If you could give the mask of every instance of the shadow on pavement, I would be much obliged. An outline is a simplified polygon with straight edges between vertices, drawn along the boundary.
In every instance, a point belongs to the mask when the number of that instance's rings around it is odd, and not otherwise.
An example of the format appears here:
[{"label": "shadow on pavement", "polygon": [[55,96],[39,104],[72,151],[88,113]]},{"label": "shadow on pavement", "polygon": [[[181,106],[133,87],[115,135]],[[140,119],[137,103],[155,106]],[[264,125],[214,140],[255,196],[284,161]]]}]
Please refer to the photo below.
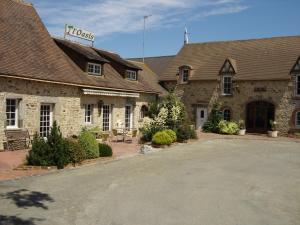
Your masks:
[{"label": "shadow on pavement", "polygon": [[5,194],[1,194],[0,196],[6,199],[10,199],[14,201],[15,205],[20,208],[24,208],[26,209],[30,207],[34,207],[41,208],[46,210],[49,208],[44,204],[47,202],[54,202],[54,201],[48,194],[40,192],[34,191],[30,191],[26,189],[22,189],[10,192],[9,192]]},{"label": "shadow on pavement", "polygon": [[14,216],[6,216],[0,215],[0,225],[35,225],[34,221],[42,221],[39,219],[32,218],[28,219],[22,219],[18,217]]}]

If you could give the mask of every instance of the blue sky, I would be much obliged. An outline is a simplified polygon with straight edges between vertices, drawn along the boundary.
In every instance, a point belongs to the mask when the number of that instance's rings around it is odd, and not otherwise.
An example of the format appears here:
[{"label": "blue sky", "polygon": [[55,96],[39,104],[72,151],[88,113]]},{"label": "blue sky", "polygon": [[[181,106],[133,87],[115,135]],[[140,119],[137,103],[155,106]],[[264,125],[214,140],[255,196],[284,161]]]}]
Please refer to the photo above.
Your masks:
[{"label": "blue sky", "polygon": [[300,31],[298,24],[300,20],[300,0],[294,0],[62,0],[31,0],[51,34],[55,36],[63,36],[64,24],[68,23],[93,32],[96,34],[95,46],[116,52],[125,57],[142,57],[142,43],[143,15],[152,15],[147,21],[147,26],[145,42],[145,56],[152,56],[176,54],[183,44],[184,27],[186,26],[190,35],[190,42],[199,42],[246,39],[278,36],[299,35]]}]

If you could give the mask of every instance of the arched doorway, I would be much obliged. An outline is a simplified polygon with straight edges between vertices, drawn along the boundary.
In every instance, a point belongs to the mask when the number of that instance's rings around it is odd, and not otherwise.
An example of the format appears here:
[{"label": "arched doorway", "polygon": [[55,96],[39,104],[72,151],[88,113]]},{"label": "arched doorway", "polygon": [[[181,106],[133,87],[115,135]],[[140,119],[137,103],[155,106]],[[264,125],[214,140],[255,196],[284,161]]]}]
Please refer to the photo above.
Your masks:
[{"label": "arched doorway", "polygon": [[246,124],[247,132],[264,133],[268,131],[270,127],[270,120],[274,120],[275,116],[275,106],[271,103],[264,101],[255,101],[247,104],[246,110],[247,114]]}]

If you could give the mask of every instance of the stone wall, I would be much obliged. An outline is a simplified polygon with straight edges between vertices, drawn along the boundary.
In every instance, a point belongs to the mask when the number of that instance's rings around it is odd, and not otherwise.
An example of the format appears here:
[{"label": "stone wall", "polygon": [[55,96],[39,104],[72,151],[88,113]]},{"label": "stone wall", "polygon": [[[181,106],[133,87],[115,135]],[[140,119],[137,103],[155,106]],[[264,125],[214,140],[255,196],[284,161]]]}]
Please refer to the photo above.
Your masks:
[{"label": "stone wall", "polygon": [[[125,116],[125,105],[129,104],[133,106],[133,127],[138,128],[141,122],[140,117],[140,109],[144,104],[147,105],[151,101],[155,100],[155,95],[151,94],[141,94],[140,98],[127,98],[119,97],[97,96],[91,96],[83,95],[80,88],[70,86],[14,79],[2,78],[0,76],[0,149],[3,149],[2,142],[5,138],[4,135],[6,116],[6,98],[13,98],[20,99],[19,104],[19,120],[22,120],[22,127],[28,129],[31,135],[39,131],[40,104],[44,103],[53,105],[53,119],[57,121],[64,136],[77,135],[83,127],[87,126],[90,127],[95,126],[102,127],[102,113],[99,113],[98,107],[98,103],[101,99],[104,104],[108,104],[112,106],[111,127],[115,127],[116,122],[120,120],[124,122]],[[84,119],[84,104],[94,104],[93,117],[93,123],[90,125],[85,124]]]},{"label": "stone wall", "polygon": [[288,81],[235,81],[233,85],[235,88],[232,96],[221,96],[220,81],[190,81],[189,84],[178,84],[175,82],[167,82],[164,84],[169,90],[174,88],[176,93],[183,101],[187,109],[189,116],[194,123],[196,122],[196,106],[203,106],[207,107],[209,112],[215,102],[219,102],[224,107],[230,108],[232,113],[232,119],[236,121],[242,119],[246,121],[246,104],[253,101],[262,100],[275,104],[275,119],[278,123],[278,128],[281,134],[286,134],[291,130],[295,129],[294,122],[291,118],[295,110],[300,107],[300,100],[294,97],[294,91],[293,80]]}]

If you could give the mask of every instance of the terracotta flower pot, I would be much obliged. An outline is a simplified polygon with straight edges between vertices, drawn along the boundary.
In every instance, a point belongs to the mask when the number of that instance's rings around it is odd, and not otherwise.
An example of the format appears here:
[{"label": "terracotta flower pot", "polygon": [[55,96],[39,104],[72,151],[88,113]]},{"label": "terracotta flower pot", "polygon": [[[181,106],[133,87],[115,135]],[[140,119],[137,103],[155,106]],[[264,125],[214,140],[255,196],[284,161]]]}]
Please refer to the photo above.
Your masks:
[{"label": "terracotta flower pot", "polygon": [[278,131],[268,131],[268,136],[274,138],[278,137]]}]

